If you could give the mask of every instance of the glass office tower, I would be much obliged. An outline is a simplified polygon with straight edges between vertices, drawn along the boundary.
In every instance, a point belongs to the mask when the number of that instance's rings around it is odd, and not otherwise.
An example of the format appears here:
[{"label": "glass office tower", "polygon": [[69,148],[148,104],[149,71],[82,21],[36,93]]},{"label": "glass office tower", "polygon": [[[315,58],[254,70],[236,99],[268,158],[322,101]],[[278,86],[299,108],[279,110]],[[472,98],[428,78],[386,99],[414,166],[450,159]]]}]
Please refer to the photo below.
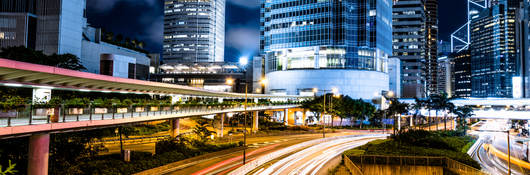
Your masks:
[{"label": "glass office tower", "polygon": [[500,0],[492,2],[491,7],[481,12],[478,17],[472,20],[471,25],[471,43],[470,47],[471,55],[471,79],[472,89],[471,96],[476,97],[512,97],[512,79],[517,72],[516,62],[517,64],[516,35],[516,16],[519,6],[518,0]]},{"label": "glass office tower", "polygon": [[165,0],[164,11],[164,33],[163,58],[166,63],[213,62],[224,62],[225,32],[225,0]]},{"label": "glass office tower", "polygon": [[388,90],[387,59],[392,50],[392,0],[369,0],[365,1],[349,0],[261,0],[261,52],[265,57],[266,76],[269,80],[269,84],[266,88],[269,93],[298,95],[299,94],[311,94],[313,87],[322,90],[339,89],[340,93],[354,97],[367,99],[379,94],[381,90]]}]

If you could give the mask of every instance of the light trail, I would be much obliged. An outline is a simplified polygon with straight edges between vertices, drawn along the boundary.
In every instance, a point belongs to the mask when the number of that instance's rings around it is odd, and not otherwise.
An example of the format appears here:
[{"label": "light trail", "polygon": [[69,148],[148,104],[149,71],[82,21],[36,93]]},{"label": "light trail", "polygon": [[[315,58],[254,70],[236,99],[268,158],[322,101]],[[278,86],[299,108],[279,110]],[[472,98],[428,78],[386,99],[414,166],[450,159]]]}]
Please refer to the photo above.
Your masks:
[{"label": "light trail", "polygon": [[329,141],[317,144],[309,147],[284,158],[276,162],[270,166],[253,174],[258,175],[274,175],[287,174],[292,175],[305,174],[309,174],[313,175],[318,173],[320,169],[322,169],[327,162],[343,153],[345,151],[365,144],[370,141],[381,138],[385,138],[386,135],[373,135],[369,136],[355,137],[343,138]]}]

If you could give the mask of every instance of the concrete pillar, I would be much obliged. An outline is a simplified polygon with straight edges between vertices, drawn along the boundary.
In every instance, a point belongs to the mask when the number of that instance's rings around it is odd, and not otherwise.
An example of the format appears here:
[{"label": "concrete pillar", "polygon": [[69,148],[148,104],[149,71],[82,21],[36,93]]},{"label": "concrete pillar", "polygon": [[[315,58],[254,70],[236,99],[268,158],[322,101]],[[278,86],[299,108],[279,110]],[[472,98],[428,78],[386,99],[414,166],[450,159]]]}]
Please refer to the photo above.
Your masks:
[{"label": "concrete pillar", "polygon": [[284,125],[288,125],[288,109],[286,109],[285,108],[284,113],[283,119]]},{"label": "concrete pillar", "polygon": [[401,128],[401,115],[397,115],[399,116],[396,118],[398,118],[397,125],[398,125],[397,128],[398,132]]},{"label": "concrete pillar", "polygon": [[307,117],[306,113],[307,115],[307,110],[304,109],[303,111],[302,120],[303,120],[302,123],[305,127],[307,125],[306,121]]},{"label": "concrete pillar", "polygon": [[410,127],[413,127],[414,126],[413,117],[414,116],[410,116],[410,120],[409,118],[410,122],[409,120],[410,124]]},{"label": "concrete pillar", "polygon": [[221,116],[220,132],[220,135],[218,136],[223,137],[224,135],[224,119],[226,115],[226,113],[222,113]]},{"label": "concrete pillar", "polygon": [[258,111],[254,111],[253,113],[252,111],[253,115],[252,130],[253,132],[257,132],[259,129],[259,113]]},{"label": "concrete pillar", "polygon": [[172,138],[177,137],[180,133],[180,127],[179,122],[180,124],[180,118],[175,118],[177,119],[170,119],[171,128],[170,129],[170,135]]},{"label": "concrete pillar", "polygon": [[48,173],[49,148],[50,142],[50,135],[48,134],[36,134],[29,137],[28,163],[28,174],[31,175],[47,175]]}]

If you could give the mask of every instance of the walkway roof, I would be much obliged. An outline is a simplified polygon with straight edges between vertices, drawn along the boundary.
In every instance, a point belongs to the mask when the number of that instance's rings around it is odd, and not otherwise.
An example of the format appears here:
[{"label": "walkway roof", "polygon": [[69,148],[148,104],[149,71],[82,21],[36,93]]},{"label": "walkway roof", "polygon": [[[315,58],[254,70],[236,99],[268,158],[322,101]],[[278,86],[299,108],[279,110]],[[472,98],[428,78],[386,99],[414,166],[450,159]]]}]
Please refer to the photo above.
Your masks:
[{"label": "walkway roof", "polygon": [[[84,72],[77,71],[49,66],[33,64],[5,59],[0,59],[0,85],[7,86],[52,88],[70,90],[102,92],[136,93],[157,94],[168,94],[196,96],[222,97],[231,98],[244,98],[246,94],[236,93],[220,92],[185,86],[163,83],[122,78]],[[261,94],[248,94],[248,98],[310,98],[301,96],[285,96]]]}]

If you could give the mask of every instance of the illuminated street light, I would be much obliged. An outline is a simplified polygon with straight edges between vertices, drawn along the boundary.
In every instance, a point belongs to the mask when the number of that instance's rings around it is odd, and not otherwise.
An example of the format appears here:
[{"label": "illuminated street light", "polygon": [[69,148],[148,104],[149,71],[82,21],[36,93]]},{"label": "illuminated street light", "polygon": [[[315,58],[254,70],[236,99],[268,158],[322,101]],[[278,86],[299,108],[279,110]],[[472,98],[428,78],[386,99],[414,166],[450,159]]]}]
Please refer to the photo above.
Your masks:
[{"label": "illuminated street light", "polygon": [[232,86],[234,83],[234,79],[230,78],[227,78],[226,80],[226,84]]},{"label": "illuminated street light", "polygon": [[248,61],[248,57],[242,56],[244,57],[240,57],[239,60],[240,65],[245,66],[247,65],[249,60]]},{"label": "illuminated street light", "polygon": [[263,78],[260,80],[260,84],[263,86],[267,85],[268,83],[268,79]]}]

